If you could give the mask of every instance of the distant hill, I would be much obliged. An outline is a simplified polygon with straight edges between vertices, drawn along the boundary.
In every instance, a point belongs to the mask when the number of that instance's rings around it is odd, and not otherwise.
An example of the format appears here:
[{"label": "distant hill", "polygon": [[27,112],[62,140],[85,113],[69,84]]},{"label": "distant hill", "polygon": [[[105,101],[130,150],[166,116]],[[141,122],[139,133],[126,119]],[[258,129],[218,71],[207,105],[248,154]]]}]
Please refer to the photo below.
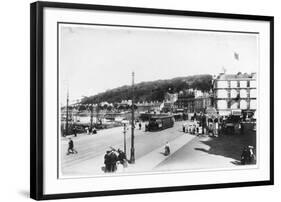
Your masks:
[{"label": "distant hill", "polygon": [[[142,101],[163,101],[166,92],[174,93],[190,88],[200,90],[205,92],[211,90],[212,80],[212,76],[207,74],[203,75],[197,75],[182,77],[177,77],[172,79],[164,80],[159,80],[147,82],[142,82],[135,85],[135,102]],[[83,98],[81,103],[85,104],[90,103],[99,103],[105,101],[112,103],[120,102],[123,100],[131,100],[131,86],[126,85],[124,86],[115,88],[96,95],[91,96]]]}]

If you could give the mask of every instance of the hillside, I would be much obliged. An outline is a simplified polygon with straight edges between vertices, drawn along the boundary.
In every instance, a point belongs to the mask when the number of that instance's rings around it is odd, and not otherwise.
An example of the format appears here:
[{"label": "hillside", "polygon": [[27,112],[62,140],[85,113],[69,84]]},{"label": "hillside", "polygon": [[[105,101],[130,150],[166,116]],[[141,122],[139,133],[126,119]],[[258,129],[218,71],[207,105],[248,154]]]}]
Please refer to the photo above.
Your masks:
[{"label": "hillside", "polygon": [[[212,75],[198,75],[182,77],[179,77],[167,80],[159,80],[147,82],[142,82],[135,85],[135,102],[142,101],[162,101],[164,98],[166,92],[174,93],[186,89],[191,88],[203,91],[209,91],[211,87]],[[131,99],[131,86],[126,85],[124,86],[115,88],[99,94],[83,98],[82,101],[83,104],[92,103],[97,103],[105,101],[112,103],[120,102],[123,100],[127,100]]]}]

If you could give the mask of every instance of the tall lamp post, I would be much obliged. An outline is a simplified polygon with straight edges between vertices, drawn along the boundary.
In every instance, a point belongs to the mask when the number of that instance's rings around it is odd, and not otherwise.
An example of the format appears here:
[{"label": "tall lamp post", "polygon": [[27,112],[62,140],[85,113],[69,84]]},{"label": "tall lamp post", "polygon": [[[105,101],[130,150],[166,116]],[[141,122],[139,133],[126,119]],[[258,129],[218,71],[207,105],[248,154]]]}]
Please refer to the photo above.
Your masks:
[{"label": "tall lamp post", "polygon": [[131,152],[130,163],[133,164],[135,163],[135,155],[134,140],[134,130],[135,126],[134,121],[134,76],[135,76],[133,71],[132,74],[132,107],[131,111],[132,113],[131,128]]},{"label": "tall lamp post", "polygon": [[126,131],[127,129],[126,124],[125,122],[123,126],[124,140],[124,150],[125,156],[127,156],[126,147]]},{"label": "tall lamp post", "polygon": [[68,134],[68,118],[69,114],[68,110],[69,100],[69,91],[67,88],[67,96],[66,111],[66,137]]}]

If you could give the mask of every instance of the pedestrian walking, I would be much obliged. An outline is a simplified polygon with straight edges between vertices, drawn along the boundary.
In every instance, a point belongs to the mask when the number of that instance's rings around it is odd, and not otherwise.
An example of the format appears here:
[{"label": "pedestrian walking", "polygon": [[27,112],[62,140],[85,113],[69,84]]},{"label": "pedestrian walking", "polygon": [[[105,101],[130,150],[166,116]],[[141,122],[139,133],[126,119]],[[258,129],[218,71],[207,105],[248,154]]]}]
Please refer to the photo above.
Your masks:
[{"label": "pedestrian walking", "polygon": [[74,136],[77,137],[77,130],[75,125],[73,128],[73,130]]},{"label": "pedestrian walking", "polygon": [[141,130],[142,126],[141,122],[139,122],[139,130]]},{"label": "pedestrian walking", "polygon": [[77,154],[78,153],[74,148],[74,143],[72,139],[70,137],[69,139],[68,146],[67,155],[72,154]]},{"label": "pedestrian walking", "polygon": [[185,126],[186,128],[185,122],[182,126],[183,132],[185,132]]}]

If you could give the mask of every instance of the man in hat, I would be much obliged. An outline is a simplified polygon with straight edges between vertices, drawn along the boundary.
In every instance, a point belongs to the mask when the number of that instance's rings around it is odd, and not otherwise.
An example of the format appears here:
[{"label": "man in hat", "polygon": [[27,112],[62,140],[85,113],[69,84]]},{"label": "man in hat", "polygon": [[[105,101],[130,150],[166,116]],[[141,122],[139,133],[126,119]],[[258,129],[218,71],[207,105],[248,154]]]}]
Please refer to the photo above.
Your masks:
[{"label": "man in hat", "polygon": [[116,150],[114,150],[116,151],[112,150],[109,155],[110,157],[110,172],[115,172],[117,168],[117,165],[116,164],[118,160],[118,158]]},{"label": "man in hat", "polygon": [[111,166],[110,159],[110,152],[111,151],[107,150],[105,156],[104,157],[105,171],[106,172],[110,172],[111,167],[109,166]]}]

